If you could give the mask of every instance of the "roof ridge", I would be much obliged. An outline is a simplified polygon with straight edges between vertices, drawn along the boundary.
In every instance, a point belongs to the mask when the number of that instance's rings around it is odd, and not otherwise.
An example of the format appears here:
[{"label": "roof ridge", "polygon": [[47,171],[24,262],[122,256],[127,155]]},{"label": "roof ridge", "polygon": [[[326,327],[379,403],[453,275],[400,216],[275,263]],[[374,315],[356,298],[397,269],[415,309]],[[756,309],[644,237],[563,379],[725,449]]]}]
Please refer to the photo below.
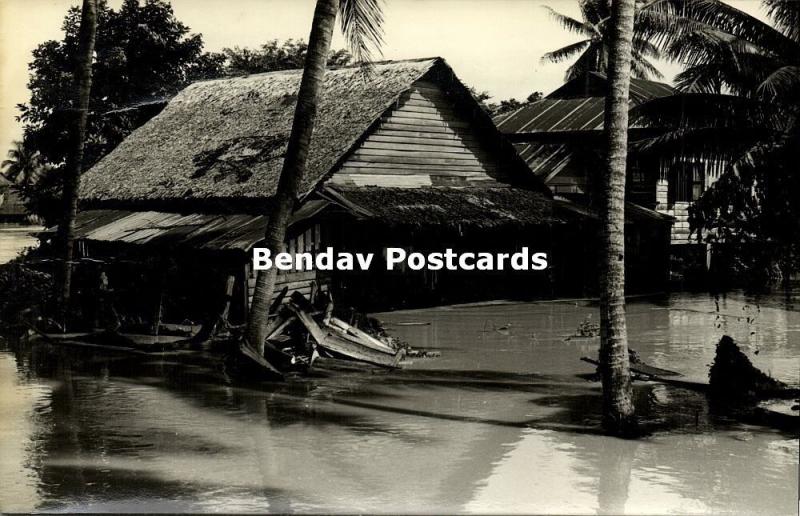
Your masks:
[{"label": "roof ridge", "polygon": [[[291,68],[285,69],[231,76],[201,79],[192,82],[192,84],[207,83],[228,80],[233,80],[284,74],[295,74],[303,71],[303,68]],[[437,56],[427,57],[403,59],[375,61],[369,64],[376,66],[405,63],[414,63],[430,61],[433,64],[438,61],[444,61],[443,57]],[[362,63],[356,63],[347,65],[326,67],[326,71],[335,71],[361,68]]]}]

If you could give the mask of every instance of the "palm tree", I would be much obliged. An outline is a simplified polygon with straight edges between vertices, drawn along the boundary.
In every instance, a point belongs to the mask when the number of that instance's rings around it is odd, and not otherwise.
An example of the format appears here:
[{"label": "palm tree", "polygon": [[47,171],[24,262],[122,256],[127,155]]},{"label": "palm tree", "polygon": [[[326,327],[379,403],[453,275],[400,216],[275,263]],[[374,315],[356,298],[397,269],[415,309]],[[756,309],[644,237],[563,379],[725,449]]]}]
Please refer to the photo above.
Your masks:
[{"label": "palm tree", "polygon": [[[277,190],[272,202],[270,214],[265,233],[265,245],[274,254],[280,250],[284,242],[289,218],[294,208],[301,182],[305,172],[309,146],[314,126],[319,96],[323,82],[337,11],[341,17],[341,26],[355,60],[361,63],[369,62],[371,47],[378,47],[382,41],[382,8],[380,0],[317,0],[292,128]],[[277,270],[272,269],[258,271],[253,298],[248,319],[246,337],[248,344],[262,356],[264,352],[269,307],[273,296]]]},{"label": "palm tree", "polygon": [[24,187],[35,183],[44,168],[42,163],[41,156],[38,152],[32,152],[20,141],[14,141],[12,149],[9,150],[7,154],[8,159],[4,160],[0,166],[3,176],[11,182]]},{"label": "palm tree", "polygon": [[608,90],[605,106],[604,132],[606,139],[606,157],[601,210],[601,294],[600,298],[601,326],[600,364],[603,392],[603,422],[606,430],[615,435],[629,435],[635,427],[627,336],[625,308],[624,229],[625,190],[628,130],[629,91],[633,53],[633,39],[635,8],[635,0],[614,0],[608,30],[609,41]]},{"label": "palm tree", "polygon": [[[576,61],[568,68],[565,77],[566,81],[585,76],[590,72],[607,72],[609,67],[610,26],[611,4],[610,0],[581,0],[580,5],[583,21],[561,14],[549,7],[545,6],[552,17],[568,30],[581,36],[581,40],[545,54],[541,59],[542,62],[558,63],[578,56]],[[634,77],[644,79],[656,78],[660,80],[663,76],[652,63],[650,59],[658,59],[660,55],[659,49],[647,39],[636,34],[633,39],[632,56],[632,72]]]},{"label": "palm tree", "polygon": [[78,192],[83,165],[83,159],[92,77],[92,69],[97,21],[97,0],[83,0],[77,51],[75,58],[74,87],[74,118],[71,136],[71,149],[66,160],[63,191],[64,215],[58,230],[59,241],[64,245],[61,288],[62,310],[65,315],[69,305],[72,271],[72,263],[74,254],[75,224],[78,202]]},{"label": "palm tree", "polygon": [[[753,265],[770,268],[775,263],[792,264],[799,250],[800,224],[794,223],[800,210],[796,200],[800,195],[789,155],[798,145],[800,100],[800,2],[788,0],[763,0],[762,4],[772,23],[766,23],[718,0],[654,0],[639,15],[640,33],[660,46],[667,58],[685,64],[685,70],[676,77],[680,94],[651,101],[634,109],[632,114],[638,124],[669,128],[663,135],[638,143],[639,151],[682,156],[687,159],[713,160],[724,165],[725,174],[707,190],[690,212],[690,221],[699,238],[704,229],[707,241],[750,242],[764,252]],[[784,267],[784,280],[790,271]]]}]

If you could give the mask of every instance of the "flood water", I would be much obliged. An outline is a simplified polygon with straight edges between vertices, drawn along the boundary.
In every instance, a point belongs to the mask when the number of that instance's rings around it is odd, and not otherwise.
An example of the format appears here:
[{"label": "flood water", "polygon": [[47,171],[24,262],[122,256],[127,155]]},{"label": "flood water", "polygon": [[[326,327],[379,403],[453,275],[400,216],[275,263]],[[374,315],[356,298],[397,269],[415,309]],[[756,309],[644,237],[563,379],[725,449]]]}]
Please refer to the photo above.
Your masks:
[{"label": "flood water", "polygon": [[39,244],[35,237],[35,233],[44,229],[39,226],[28,225],[8,224],[0,223],[0,264],[6,263],[14,258],[25,249]]},{"label": "flood water", "polygon": [[[393,334],[417,346],[442,352],[439,359],[416,359],[398,372],[352,370],[322,373],[281,383],[232,383],[223,364],[203,357],[115,355],[29,343],[0,343],[0,511],[251,512],[336,512],[644,514],[795,514],[798,507],[798,436],[710,414],[704,395],[661,385],[636,383],[636,409],[654,432],[639,440],[619,440],[599,434],[599,385],[575,377],[593,369],[578,358],[596,355],[598,338],[568,338],[587,317],[597,318],[597,307],[583,300],[439,308],[377,314]],[[708,295],[676,294],[667,297],[630,299],[628,307],[629,340],[644,361],[703,381],[714,352],[714,343],[723,333],[735,337],[756,365],[789,385],[800,386],[800,296],[796,293],[754,300],[738,293],[716,300]]]}]

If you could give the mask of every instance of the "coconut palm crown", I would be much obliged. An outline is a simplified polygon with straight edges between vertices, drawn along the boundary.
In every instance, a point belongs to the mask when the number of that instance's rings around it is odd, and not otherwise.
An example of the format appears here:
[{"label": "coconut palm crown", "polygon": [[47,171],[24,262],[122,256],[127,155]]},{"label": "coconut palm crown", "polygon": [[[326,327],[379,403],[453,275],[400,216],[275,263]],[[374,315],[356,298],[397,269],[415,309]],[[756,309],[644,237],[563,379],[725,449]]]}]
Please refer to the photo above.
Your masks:
[{"label": "coconut palm crown", "polygon": [[[542,62],[558,63],[577,57],[575,61],[567,70],[565,77],[566,81],[585,76],[589,72],[607,72],[609,61],[608,48],[609,50],[610,30],[609,23],[611,11],[611,0],[580,0],[580,6],[583,22],[544,6],[550,15],[565,29],[581,36],[579,41],[547,53],[541,58]],[[651,61],[660,57],[659,49],[637,30],[634,34],[632,56],[632,76],[641,79],[660,79],[664,76],[658,71]]]}]

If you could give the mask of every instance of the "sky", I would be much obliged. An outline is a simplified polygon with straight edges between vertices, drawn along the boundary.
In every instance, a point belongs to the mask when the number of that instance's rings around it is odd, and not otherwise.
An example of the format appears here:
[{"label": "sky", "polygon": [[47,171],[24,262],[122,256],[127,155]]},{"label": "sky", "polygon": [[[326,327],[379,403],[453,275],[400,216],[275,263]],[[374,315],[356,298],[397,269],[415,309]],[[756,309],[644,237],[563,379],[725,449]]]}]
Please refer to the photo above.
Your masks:
[{"label": "sky", "polygon": [[[384,59],[396,59],[439,56],[445,58],[464,82],[480,91],[487,91],[497,100],[513,97],[523,99],[536,90],[548,93],[561,84],[567,64],[544,64],[539,61],[544,53],[579,40],[577,36],[566,31],[550,18],[544,6],[579,18],[578,0],[385,0],[385,43],[382,49]],[[314,0],[171,0],[176,17],[204,38],[206,51],[218,51],[225,47],[256,47],[271,39],[308,39],[314,4]],[[79,4],[79,0],[0,0],[0,156],[21,134],[20,124],[15,120],[18,112],[15,106],[29,98],[26,86],[28,78],[27,64],[31,59],[31,52],[40,43],[50,39],[62,39],[61,24],[69,6]],[[728,0],[737,7],[760,17],[759,0]],[[658,65],[668,81],[680,70],[679,65],[662,63]],[[336,49],[346,45],[338,32],[332,44]],[[116,9],[122,0],[110,0],[109,4]]]}]

